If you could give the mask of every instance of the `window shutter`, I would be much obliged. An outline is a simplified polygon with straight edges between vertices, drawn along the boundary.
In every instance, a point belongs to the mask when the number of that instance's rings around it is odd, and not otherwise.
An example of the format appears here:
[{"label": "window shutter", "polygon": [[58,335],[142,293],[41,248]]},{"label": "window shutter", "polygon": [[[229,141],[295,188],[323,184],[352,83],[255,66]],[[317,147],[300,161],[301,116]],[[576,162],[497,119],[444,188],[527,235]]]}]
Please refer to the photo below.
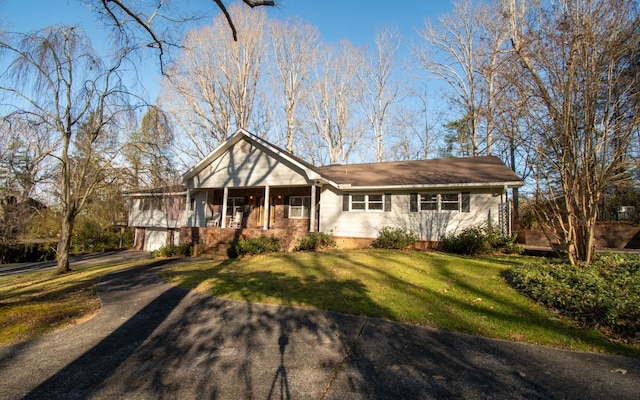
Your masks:
[{"label": "window shutter", "polygon": [[463,192],[461,195],[461,211],[464,212],[470,212],[470,206],[471,194],[468,192]]},{"label": "window shutter", "polygon": [[289,218],[289,210],[290,200],[290,196],[285,196],[284,199],[284,218]]},{"label": "window shutter", "polygon": [[418,210],[418,194],[416,193],[411,193],[410,196],[410,212],[417,212]]},{"label": "window shutter", "polygon": [[391,197],[392,199],[392,195],[389,193],[388,193],[384,195],[384,211],[386,212],[390,212],[391,210],[392,202]]},{"label": "window shutter", "polygon": [[350,195],[348,194],[344,194],[343,197],[343,204],[342,211],[349,211],[349,199]]}]

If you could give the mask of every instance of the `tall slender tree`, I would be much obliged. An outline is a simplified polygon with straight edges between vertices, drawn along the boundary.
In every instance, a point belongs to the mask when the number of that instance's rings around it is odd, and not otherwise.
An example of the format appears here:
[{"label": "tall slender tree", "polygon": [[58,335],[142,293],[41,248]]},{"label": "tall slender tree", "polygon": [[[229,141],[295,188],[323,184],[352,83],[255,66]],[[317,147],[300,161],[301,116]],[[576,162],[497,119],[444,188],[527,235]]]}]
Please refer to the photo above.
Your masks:
[{"label": "tall slender tree", "polygon": [[55,185],[62,209],[61,234],[57,249],[59,274],[70,271],[69,255],[74,224],[76,218],[104,177],[113,176],[106,171],[112,167],[110,163],[118,154],[115,131],[111,129],[120,114],[129,110],[128,97],[120,79],[119,69],[127,53],[119,52],[109,66],[95,54],[84,32],[78,27],[57,26],[29,34],[10,35],[0,45],[12,61],[0,79],[0,91],[5,98],[5,104],[11,104],[10,109],[6,110],[5,118],[21,117],[44,130],[56,145],[51,155],[56,159],[58,179]]},{"label": "tall slender tree", "polygon": [[317,54],[319,43],[319,35],[315,27],[305,23],[298,19],[271,22],[273,81],[284,115],[286,123],[285,132],[285,148],[290,152],[294,152],[294,141],[301,128],[301,124],[299,115],[305,98],[309,93],[309,73]]},{"label": "tall slender tree", "polygon": [[173,123],[185,140],[176,143],[179,148],[178,157],[188,166],[205,156],[240,128],[251,129],[258,93],[258,86],[263,74],[262,67],[267,45],[266,34],[266,14],[262,11],[251,10],[235,4],[228,9],[239,30],[237,42],[225,33],[228,28],[225,17],[220,15],[215,18],[212,24],[189,32],[182,46],[182,51],[173,67],[169,72],[161,105],[173,118]]},{"label": "tall slender tree", "polygon": [[399,82],[392,80],[396,53],[400,45],[399,33],[391,28],[384,28],[377,33],[374,40],[375,48],[373,52],[365,56],[365,62],[358,70],[359,86],[364,92],[361,96],[361,109],[369,123],[375,143],[376,162],[384,161],[384,151],[387,138],[390,132],[390,115],[393,111],[392,108],[400,99],[402,92]]},{"label": "tall slender tree", "polygon": [[322,49],[322,56],[314,66],[312,94],[306,106],[310,114],[311,133],[321,139],[321,144],[327,155],[329,160],[315,160],[323,163],[328,162],[332,164],[349,162],[349,158],[352,153],[361,142],[363,132],[362,127],[358,125],[356,108],[362,92],[358,87],[357,70],[362,63],[361,51],[344,40],[338,47],[327,47]]}]

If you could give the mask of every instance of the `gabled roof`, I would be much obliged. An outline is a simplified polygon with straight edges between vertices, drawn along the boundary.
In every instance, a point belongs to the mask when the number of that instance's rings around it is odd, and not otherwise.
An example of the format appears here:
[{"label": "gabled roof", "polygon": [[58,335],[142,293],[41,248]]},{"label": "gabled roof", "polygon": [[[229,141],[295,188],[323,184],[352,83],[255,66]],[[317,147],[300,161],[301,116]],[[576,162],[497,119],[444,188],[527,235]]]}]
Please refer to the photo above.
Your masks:
[{"label": "gabled roof", "polygon": [[424,188],[503,187],[518,187],[524,185],[522,179],[510,169],[497,157],[491,156],[423,160],[341,165],[335,165],[316,167],[286,151],[241,128],[236,133],[184,174],[182,179],[185,183],[242,140],[247,140],[266,150],[301,170],[310,181],[320,181],[342,190]]},{"label": "gabled roof", "polygon": [[221,156],[241,140],[245,139],[271,152],[299,168],[304,172],[309,180],[313,180],[322,178],[315,167],[290,153],[243,129],[239,129],[235,134],[228,139],[193,167],[183,174],[183,181],[185,182],[194,177],[216,159]]},{"label": "gabled roof", "polygon": [[333,165],[315,168],[323,177],[335,183],[341,188],[372,188],[395,187],[437,187],[508,186],[522,186],[523,182],[520,177],[511,170],[498,158],[494,156],[483,156],[481,157],[451,158],[411,161],[405,161],[359,164],[341,165]]}]

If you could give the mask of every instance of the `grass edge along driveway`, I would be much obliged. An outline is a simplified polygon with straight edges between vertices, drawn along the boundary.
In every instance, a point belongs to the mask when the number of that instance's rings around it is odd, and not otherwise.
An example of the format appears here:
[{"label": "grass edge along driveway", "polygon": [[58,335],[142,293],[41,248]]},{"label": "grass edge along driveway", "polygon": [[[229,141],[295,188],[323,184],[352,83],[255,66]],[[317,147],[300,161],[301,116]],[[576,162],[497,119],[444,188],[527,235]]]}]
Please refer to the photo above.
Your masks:
[{"label": "grass edge along driveway", "polygon": [[582,329],[574,322],[535,303],[506,283],[501,275],[515,263],[529,262],[527,257],[494,257],[472,258],[433,252],[403,251],[368,249],[365,250],[333,251],[315,253],[279,253],[236,260],[214,261],[196,261],[164,269],[160,276],[167,282],[202,293],[223,298],[278,305],[284,305],[362,315],[494,338],[575,350],[600,352],[640,357],[640,347],[613,341],[598,330]]},{"label": "grass edge along driveway", "polygon": [[96,285],[102,277],[110,273],[150,262],[150,259],[117,263],[107,263],[74,269],[71,273],[59,275],[50,270],[21,273],[0,277],[0,346],[12,345],[65,329],[88,320],[100,311],[101,304],[96,292]]}]

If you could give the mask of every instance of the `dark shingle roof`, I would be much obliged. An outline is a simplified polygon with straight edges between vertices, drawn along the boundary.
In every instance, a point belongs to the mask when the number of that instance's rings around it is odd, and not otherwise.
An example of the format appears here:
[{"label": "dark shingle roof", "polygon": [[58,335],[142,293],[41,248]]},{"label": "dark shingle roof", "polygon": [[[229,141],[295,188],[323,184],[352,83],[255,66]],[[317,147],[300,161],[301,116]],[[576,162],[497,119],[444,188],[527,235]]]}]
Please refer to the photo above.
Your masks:
[{"label": "dark shingle roof", "polygon": [[453,158],[426,160],[390,162],[346,165],[333,165],[314,168],[322,176],[340,185],[349,184],[353,187],[364,186],[392,186],[415,185],[440,185],[506,183],[522,182],[522,180],[498,158],[494,156],[485,156],[481,157]]}]

